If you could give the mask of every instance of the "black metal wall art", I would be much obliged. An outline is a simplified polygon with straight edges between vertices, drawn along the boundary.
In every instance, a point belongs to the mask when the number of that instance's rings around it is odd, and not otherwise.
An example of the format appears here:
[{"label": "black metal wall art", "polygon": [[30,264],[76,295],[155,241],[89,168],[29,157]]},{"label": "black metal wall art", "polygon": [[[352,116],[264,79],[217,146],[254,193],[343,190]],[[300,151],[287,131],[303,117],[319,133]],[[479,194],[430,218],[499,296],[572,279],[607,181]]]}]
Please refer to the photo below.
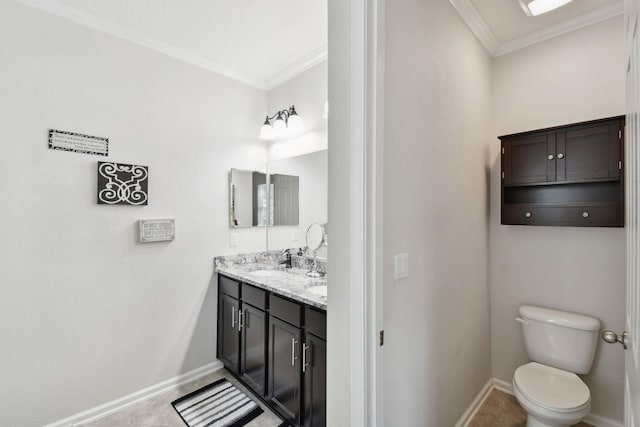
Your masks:
[{"label": "black metal wall art", "polygon": [[98,162],[98,175],[97,204],[122,205],[148,205],[148,167],[144,166],[107,162]]}]

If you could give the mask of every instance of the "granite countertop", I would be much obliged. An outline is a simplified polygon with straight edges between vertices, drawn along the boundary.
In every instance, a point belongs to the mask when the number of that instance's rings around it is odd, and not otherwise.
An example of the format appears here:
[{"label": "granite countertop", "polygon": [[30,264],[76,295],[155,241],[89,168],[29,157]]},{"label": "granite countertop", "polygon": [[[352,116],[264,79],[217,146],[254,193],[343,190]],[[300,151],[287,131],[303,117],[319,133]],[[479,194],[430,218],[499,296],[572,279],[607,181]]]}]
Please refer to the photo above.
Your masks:
[{"label": "granite countertop", "polygon": [[[311,288],[328,285],[326,276],[321,278],[313,278],[306,276],[308,269],[296,268],[288,268],[269,262],[245,262],[241,263],[229,262],[216,262],[215,268],[216,272],[237,280],[272,292],[326,311],[327,297],[310,292]],[[264,271],[264,273],[254,273],[257,271]]]}]

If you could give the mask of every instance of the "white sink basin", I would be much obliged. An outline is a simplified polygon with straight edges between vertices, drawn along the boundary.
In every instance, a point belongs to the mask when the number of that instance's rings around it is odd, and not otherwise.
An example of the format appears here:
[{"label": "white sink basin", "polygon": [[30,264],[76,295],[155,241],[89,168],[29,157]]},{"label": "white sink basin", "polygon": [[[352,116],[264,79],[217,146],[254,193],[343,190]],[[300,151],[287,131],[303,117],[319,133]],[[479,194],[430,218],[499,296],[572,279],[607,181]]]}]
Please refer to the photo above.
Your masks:
[{"label": "white sink basin", "polygon": [[281,271],[277,270],[257,270],[255,271],[250,272],[247,274],[252,275],[258,277],[268,278],[273,277],[281,277],[288,276],[288,273],[286,272]]},{"label": "white sink basin", "polygon": [[320,286],[315,286],[307,289],[307,291],[313,294],[321,296],[327,296],[327,287],[326,285],[322,285]]}]

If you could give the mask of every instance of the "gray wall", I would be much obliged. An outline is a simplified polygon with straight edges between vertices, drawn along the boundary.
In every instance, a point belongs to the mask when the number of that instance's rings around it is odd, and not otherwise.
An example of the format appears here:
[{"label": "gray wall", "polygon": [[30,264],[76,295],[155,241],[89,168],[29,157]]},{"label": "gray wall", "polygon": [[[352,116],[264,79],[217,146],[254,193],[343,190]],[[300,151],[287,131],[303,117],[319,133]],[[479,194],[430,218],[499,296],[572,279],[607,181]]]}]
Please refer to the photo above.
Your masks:
[{"label": "gray wall", "polygon": [[[61,419],[215,361],[215,286],[210,286],[213,256],[228,253],[228,169],[263,169],[267,156],[265,144],[256,138],[266,107],[266,93],[183,63],[141,47],[9,1],[0,1],[0,146],[0,181],[3,229],[0,250],[0,322],[2,382],[0,389],[0,426],[35,426]],[[96,206],[96,163],[101,157],[47,150],[47,130],[53,128],[110,137],[109,160],[150,166],[149,203],[148,207]],[[146,218],[176,218],[177,238],[172,243],[136,244],[137,220]],[[262,250],[265,244],[265,230],[238,230],[239,251]]]},{"label": "gray wall", "polygon": [[[491,218],[491,301],[492,375],[510,384],[515,368],[527,360],[520,326],[515,321],[518,306],[527,303],[590,314],[599,318],[605,328],[622,331],[625,302],[625,242],[623,229],[592,228],[500,226],[500,167],[499,140],[492,141]],[[623,18],[621,16],[553,39],[496,59],[493,71],[493,107],[494,123],[493,136],[624,114],[625,63]],[[617,346],[607,346],[600,344],[592,373],[584,379],[592,391],[592,413],[621,421],[623,404],[623,351]]]},{"label": "gray wall", "polygon": [[[488,282],[488,162],[491,86],[491,59],[448,2],[440,0],[411,0],[402,2],[386,1],[386,16],[384,191],[384,318],[385,335],[384,358],[384,426],[453,426],[490,377],[489,295]],[[409,254],[410,277],[393,282],[393,256],[405,252]]]}]

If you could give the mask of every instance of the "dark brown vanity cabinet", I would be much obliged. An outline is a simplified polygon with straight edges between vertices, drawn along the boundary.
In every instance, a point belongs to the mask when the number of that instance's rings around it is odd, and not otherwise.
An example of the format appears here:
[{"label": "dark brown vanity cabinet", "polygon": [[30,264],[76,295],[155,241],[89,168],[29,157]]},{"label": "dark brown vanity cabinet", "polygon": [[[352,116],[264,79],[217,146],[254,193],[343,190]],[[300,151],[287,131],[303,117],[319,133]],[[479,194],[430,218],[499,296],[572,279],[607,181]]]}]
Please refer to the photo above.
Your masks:
[{"label": "dark brown vanity cabinet", "polygon": [[266,305],[266,292],[251,286],[243,284],[223,276],[219,276],[218,331],[218,358],[230,372],[238,376],[252,389],[261,396],[265,396],[266,388],[266,341],[267,315],[265,311]]},{"label": "dark brown vanity cabinet", "polygon": [[241,314],[241,335],[239,375],[247,385],[260,395],[264,396],[266,392],[266,337],[267,317],[266,312],[243,302]]},{"label": "dark brown vanity cabinet", "polygon": [[303,360],[303,371],[305,388],[304,393],[304,413],[305,427],[324,427],[326,423],[326,319],[326,315],[312,308],[307,307],[305,311],[306,326],[304,343],[302,348]]},{"label": "dark brown vanity cabinet", "polygon": [[269,327],[270,334],[269,339],[269,398],[275,409],[294,426],[301,426],[301,401],[302,392],[300,351],[302,338],[301,329],[281,320],[274,316],[270,316]]},{"label": "dark brown vanity cabinet", "polygon": [[218,357],[227,369],[248,386],[274,410],[295,427],[324,427],[326,423],[326,312],[280,296],[248,284],[242,283],[219,274]]},{"label": "dark brown vanity cabinet", "polygon": [[231,372],[238,373],[240,349],[240,336],[239,321],[240,304],[239,300],[240,290],[240,283],[220,275],[219,281],[218,316],[218,325],[217,346],[218,358]]},{"label": "dark brown vanity cabinet", "polygon": [[610,118],[509,135],[501,136],[502,195],[501,224],[524,225],[604,226],[611,227],[623,227],[623,216],[624,187],[623,176],[623,156],[624,115]]}]

